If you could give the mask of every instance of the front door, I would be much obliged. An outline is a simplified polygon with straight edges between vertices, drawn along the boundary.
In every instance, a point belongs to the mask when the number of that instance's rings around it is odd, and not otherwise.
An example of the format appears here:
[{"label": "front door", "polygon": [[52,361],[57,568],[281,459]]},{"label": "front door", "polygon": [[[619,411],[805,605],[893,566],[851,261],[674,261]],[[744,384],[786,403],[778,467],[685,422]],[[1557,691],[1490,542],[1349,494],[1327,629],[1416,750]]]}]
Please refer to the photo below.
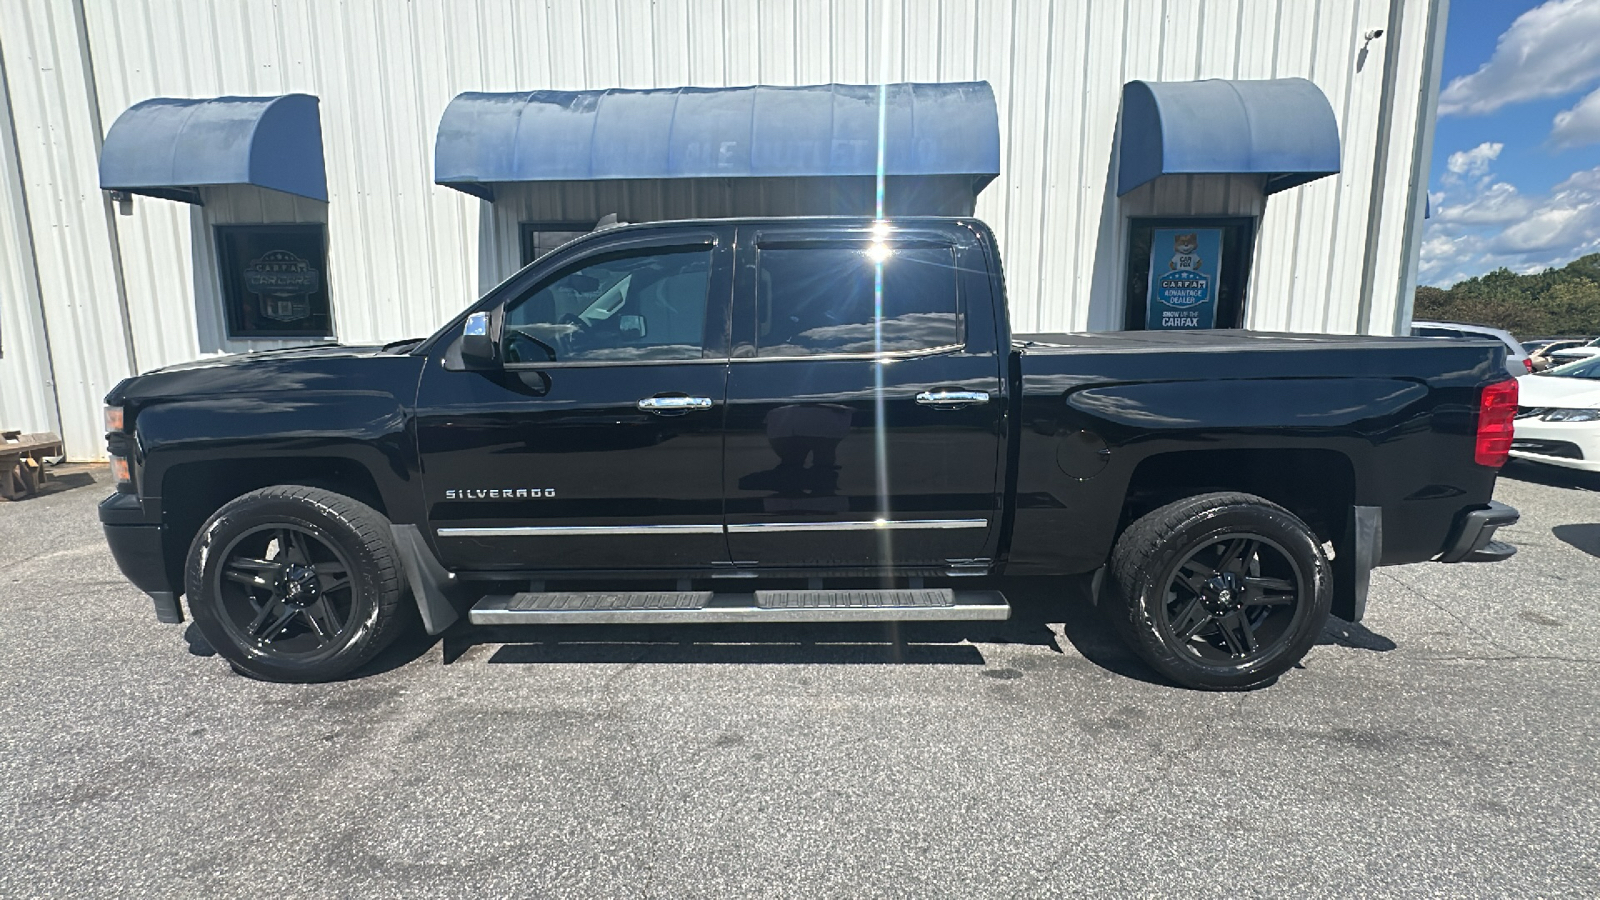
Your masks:
[{"label": "front door", "polygon": [[721,469],[731,234],[716,229],[690,235],[677,231],[668,242],[620,235],[565,250],[502,292],[507,300],[494,308],[503,370],[451,371],[441,348],[425,371],[419,393],[417,429],[430,526],[446,566],[480,570],[702,569],[728,561],[722,524]]},{"label": "front door", "polygon": [[728,394],[725,480],[729,546],[735,565],[778,568],[947,567],[987,556],[999,524],[998,485],[1001,421],[1005,403],[983,251],[954,225],[875,236],[868,230],[784,232],[777,227],[742,230]]}]

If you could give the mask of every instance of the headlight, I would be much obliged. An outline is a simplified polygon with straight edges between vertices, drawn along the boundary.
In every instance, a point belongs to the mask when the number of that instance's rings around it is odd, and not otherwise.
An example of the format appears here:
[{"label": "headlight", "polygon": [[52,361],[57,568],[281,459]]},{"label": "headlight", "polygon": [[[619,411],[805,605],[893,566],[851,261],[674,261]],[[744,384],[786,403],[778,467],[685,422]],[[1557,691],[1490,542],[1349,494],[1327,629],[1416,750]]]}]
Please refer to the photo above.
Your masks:
[{"label": "headlight", "polygon": [[113,407],[109,406],[104,408],[104,419],[105,429],[108,434],[122,432],[124,428],[124,412],[122,407]]},{"label": "headlight", "polygon": [[1543,421],[1552,422],[1585,422],[1600,421],[1600,409],[1558,409],[1547,413],[1541,417]]}]

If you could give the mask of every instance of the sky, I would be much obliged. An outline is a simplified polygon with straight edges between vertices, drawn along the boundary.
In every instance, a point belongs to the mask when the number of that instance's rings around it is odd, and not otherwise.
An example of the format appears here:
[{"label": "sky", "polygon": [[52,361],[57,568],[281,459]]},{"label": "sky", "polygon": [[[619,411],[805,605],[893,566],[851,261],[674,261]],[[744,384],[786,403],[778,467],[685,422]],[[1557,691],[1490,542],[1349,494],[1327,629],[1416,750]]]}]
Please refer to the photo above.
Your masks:
[{"label": "sky", "polygon": [[1419,274],[1420,283],[1444,286],[1503,267],[1519,272],[1536,272],[1600,250],[1600,0],[1451,0],[1443,65],[1443,79],[1429,184],[1431,212],[1424,235]]}]

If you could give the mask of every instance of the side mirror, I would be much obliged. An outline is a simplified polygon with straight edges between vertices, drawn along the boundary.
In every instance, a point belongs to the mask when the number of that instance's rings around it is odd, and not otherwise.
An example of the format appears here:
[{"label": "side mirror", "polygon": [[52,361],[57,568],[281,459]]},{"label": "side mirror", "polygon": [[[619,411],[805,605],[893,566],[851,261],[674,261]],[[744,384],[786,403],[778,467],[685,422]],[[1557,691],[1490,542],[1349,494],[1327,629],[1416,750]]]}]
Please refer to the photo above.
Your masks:
[{"label": "side mirror", "polygon": [[475,312],[470,315],[464,323],[460,349],[462,363],[473,368],[493,368],[496,364],[496,350],[490,331],[490,315],[486,312]]},{"label": "side mirror", "polygon": [[619,318],[619,330],[624,339],[637,340],[643,340],[648,334],[646,317],[639,315],[624,315]]}]

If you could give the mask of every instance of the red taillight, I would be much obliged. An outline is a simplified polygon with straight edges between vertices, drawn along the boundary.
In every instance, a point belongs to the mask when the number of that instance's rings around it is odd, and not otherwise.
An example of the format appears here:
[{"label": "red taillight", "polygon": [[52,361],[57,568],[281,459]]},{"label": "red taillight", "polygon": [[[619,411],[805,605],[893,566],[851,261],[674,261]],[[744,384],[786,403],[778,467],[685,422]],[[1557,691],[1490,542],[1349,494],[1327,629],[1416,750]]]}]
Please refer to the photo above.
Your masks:
[{"label": "red taillight", "polygon": [[1493,467],[1500,467],[1507,461],[1513,438],[1513,421],[1517,407],[1518,395],[1517,381],[1511,380],[1489,385],[1483,389],[1480,398],[1476,437],[1475,460],[1478,464]]},{"label": "red taillight", "polygon": [[1531,358],[1525,358],[1523,362],[1527,370],[1531,375],[1535,370],[1535,366]]}]

